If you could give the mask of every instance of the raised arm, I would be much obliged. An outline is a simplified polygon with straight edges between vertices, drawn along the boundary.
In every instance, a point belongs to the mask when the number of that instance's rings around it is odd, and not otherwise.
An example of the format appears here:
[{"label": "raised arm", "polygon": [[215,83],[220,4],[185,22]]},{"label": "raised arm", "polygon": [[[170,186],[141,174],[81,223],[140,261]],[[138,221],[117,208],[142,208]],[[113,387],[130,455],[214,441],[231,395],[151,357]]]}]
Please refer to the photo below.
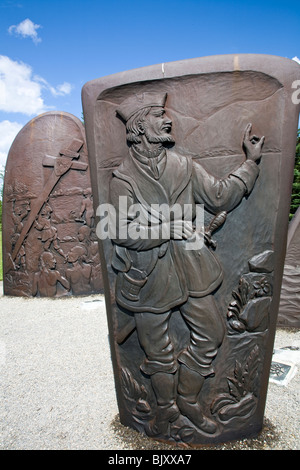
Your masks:
[{"label": "raised arm", "polygon": [[261,153],[264,142],[264,136],[260,139],[256,136],[250,136],[252,124],[248,124],[245,130],[243,141],[243,148],[245,152],[246,158],[245,162],[240,165],[237,169],[233,171],[226,177],[219,179],[210,174],[200,165],[194,162],[193,175],[193,190],[195,199],[197,203],[203,203],[210,212],[215,213],[222,211],[230,211],[236,207],[244,196],[251,192],[259,173],[259,169],[257,164],[261,156]]}]

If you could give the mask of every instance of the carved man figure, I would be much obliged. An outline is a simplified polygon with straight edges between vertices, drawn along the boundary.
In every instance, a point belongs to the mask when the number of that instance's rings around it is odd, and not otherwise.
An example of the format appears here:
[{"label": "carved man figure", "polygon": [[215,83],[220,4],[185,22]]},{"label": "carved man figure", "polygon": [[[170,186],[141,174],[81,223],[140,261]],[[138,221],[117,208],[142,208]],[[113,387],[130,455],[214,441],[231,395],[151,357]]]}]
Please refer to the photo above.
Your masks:
[{"label": "carved man figure", "polygon": [[93,227],[94,215],[93,205],[92,196],[92,192],[91,188],[88,188],[83,191],[84,198],[81,205],[80,212],[80,217],[82,217],[85,211],[85,219],[86,223],[89,227]]},{"label": "carved man figure", "polygon": [[40,259],[40,272],[35,273],[33,281],[32,290],[32,295],[37,295],[38,293],[43,297],[54,297],[57,292],[57,283],[59,282],[66,290],[70,290],[70,285],[67,279],[59,273],[59,272],[56,268],[56,260],[53,254],[48,251],[46,251],[41,254]]},{"label": "carved man figure", "polygon": [[42,233],[38,236],[44,244],[44,249],[48,250],[52,244],[55,249],[61,256],[65,258],[65,255],[60,247],[57,233],[57,229],[52,223],[51,219],[52,209],[47,201],[43,206],[35,222],[34,227]]},{"label": "carved man figure", "polygon": [[67,261],[73,266],[66,270],[66,277],[70,283],[72,291],[74,295],[79,295],[84,293],[89,292],[90,286],[90,281],[92,269],[91,265],[86,263],[85,262],[87,255],[87,248],[81,245],[76,245],[71,249],[67,255]]},{"label": "carved man figure", "polygon": [[[141,237],[118,237],[118,230],[114,243],[114,256],[112,265],[118,273],[116,287],[116,299],[119,305],[134,314],[138,337],[145,354],[141,370],[151,377],[151,382],[157,401],[156,427],[158,432],[165,434],[169,423],[175,421],[181,414],[187,417],[201,430],[211,434],[216,431],[216,424],[202,412],[198,397],[205,379],[214,375],[213,361],[224,337],[224,327],[212,295],[222,282],[222,268],[209,247],[204,244],[201,249],[189,249],[188,245],[194,237],[193,224],[196,212],[196,204],[203,204],[208,211],[213,214],[234,209],[245,195],[251,192],[259,172],[257,162],[260,157],[264,138],[250,137],[251,125],[247,126],[243,142],[246,158],[245,162],[225,178],[219,180],[210,174],[200,165],[187,156],[181,156],[169,148],[174,142],[171,132],[172,123],[165,113],[166,94],[146,93],[139,96],[134,95],[122,103],[117,112],[126,124],[127,138],[130,146],[128,155],[114,172],[110,187],[111,202],[118,209],[120,195],[125,197],[129,208],[138,203],[145,214],[153,214],[153,204],[182,207],[182,218],[171,220],[169,237],[153,235],[154,226],[145,222],[133,211],[118,214],[117,219],[139,232]],[[169,321],[174,308],[178,308],[190,331],[190,343],[176,358],[169,332]],[[184,214],[185,204],[193,208],[190,215]],[[175,391],[175,375],[178,371],[178,387]]]}]

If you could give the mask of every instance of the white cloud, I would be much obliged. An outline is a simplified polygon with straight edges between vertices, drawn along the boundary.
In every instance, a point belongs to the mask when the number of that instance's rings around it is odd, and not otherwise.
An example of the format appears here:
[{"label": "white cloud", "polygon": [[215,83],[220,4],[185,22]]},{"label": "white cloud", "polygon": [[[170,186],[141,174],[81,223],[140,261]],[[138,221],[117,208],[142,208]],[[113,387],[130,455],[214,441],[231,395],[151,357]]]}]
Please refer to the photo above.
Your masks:
[{"label": "white cloud", "polygon": [[24,125],[17,122],[12,122],[7,120],[3,120],[5,121],[0,122],[0,167],[5,166],[8,153],[12,143],[14,139],[23,126]]},{"label": "white cloud", "polygon": [[11,34],[15,34],[16,36],[20,36],[24,38],[31,38],[35,44],[41,42],[41,38],[38,36],[37,31],[42,26],[32,22],[31,20],[27,18],[23,21],[17,25],[11,25],[8,29],[9,33]]},{"label": "white cloud", "polygon": [[64,96],[70,94],[73,87],[70,83],[66,82],[57,86],[56,88],[49,84],[44,78],[37,75],[35,75],[33,79],[40,83],[42,87],[50,91],[53,96]]},{"label": "white cloud", "polygon": [[73,88],[71,84],[67,82],[65,82],[60,85],[58,85],[57,89],[57,93],[60,95],[67,95],[71,93],[72,88]]},{"label": "white cloud", "polygon": [[[32,68],[28,65],[22,62],[15,61],[6,56],[0,55],[0,111],[8,113],[20,113],[30,117],[38,115],[55,108],[46,105],[42,96],[43,91],[48,91],[55,97],[64,96],[70,93],[73,87],[70,83],[64,82],[56,87],[54,87],[43,78],[33,74]],[[16,135],[24,125],[13,121],[5,120],[0,123],[0,168],[5,165],[9,149]]]},{"label": "white cloud", "polygon": [[296,61],[299,65],[300,64],[300,60],[296,55],[292,60]]},{"label": "white cloud", "polygon": [[40,114],[53,108],[46,105],[42,96],[42,91],[46,89],[55,97],[59,96],[63,96],[70,93],[72,89],[72,85],[66,82],[54,87],[43,78],[33,74],[32,68],[28,65],[21,62],[14,61],[8,57],[0,55],[0,111],[9,112],[15,112],[22,113],[29,116]]},{"label": "white cloud", "polygon": [[46,111],[47,109],[41,96],[41,85],[32,79],[32,70],[30,66],[21,62],[14,61],[5,56],[0,56],[0,110],[7,112],[17,112],[29,115],[38,114]]}]

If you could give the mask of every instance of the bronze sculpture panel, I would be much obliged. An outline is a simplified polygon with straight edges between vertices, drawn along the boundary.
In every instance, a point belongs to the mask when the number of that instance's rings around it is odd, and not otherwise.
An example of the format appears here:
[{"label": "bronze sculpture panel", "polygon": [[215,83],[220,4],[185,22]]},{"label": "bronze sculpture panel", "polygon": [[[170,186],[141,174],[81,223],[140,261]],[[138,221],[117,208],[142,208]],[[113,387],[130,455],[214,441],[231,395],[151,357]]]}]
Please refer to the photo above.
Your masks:
[{"label": "bronze sculpture panel", "polygon": [[32,296],[53,297],[67,295],[85,295],[103,291],[102,279],[95,227],[90,174],[88,162],[84,127],[80,120],[69,113],[57,112],[49,112],[33,118],[19,133],[12,144],[8,157],[5,174],[3,206],[3,224],[4,294],[15,296]]},{"label": "bronze sculpture panel", "polygon": [[299,106],[292,101],[292,83],[299,78],[300,67],[291,61],[267,56],[237,55],[197,59],[153,66],[88,82],[83,89],[83,101],[95,204],[103,270],[112,355],[121,422],[153,437],[171,442],[187,442],[192,445],[217,442],[255,435],[261,428],[276,324],[286,236],[295,144]]},{"label": "bronze sculpture panel", "polygon": [[278,326],[286,328],[300,328],[300,210],[299,207],[289,224],[286,256],[285,260],[279,308],[278,319]]}]

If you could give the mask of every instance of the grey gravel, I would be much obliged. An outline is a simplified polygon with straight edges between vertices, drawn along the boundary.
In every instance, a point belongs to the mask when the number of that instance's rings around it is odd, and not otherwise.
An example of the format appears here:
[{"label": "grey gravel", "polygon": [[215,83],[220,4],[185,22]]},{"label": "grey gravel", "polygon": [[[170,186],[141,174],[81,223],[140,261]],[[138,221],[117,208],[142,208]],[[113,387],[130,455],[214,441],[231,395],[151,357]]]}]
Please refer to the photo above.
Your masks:
[{"label": "grey gravel", "polygon": [[[172,450],[181,448],[152,440],[120,424],[116,399],[108,338],[104,296],[51,299],[24,298],[3,296],[0,284],[0,449],[5,450]],[[285,387],[273,383],[269,384],[263,432],[257,437],[210,447],[201,446],[201,450],[300,450],[299,404],[300,400],[299,390],[300,376],[298,363],[295,375]],[[277,329],[274,348],[292,347],[296,351],[300,346],[300,330]]]}]

